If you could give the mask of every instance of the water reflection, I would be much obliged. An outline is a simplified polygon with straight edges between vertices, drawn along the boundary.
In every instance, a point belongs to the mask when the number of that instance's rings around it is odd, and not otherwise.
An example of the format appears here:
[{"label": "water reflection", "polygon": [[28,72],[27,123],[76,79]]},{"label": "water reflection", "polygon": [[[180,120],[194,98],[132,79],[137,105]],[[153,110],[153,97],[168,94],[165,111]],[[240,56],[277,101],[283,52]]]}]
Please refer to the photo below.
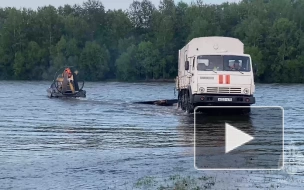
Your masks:
[{"label": "water reflection", "polygon": [[[215,114],[196,113],[195,115],[183,115],[180,119],[180,124],[178,128],[182,134],[185,142],[192,147],[195,143],[195,148],[191,154],[196,156],[197,164],[196,162],[197,167],[202,168],[249,168],[254,169],[258,168],[277,169],[281,167],[283,163],[282,156],[283,141],[282,120],[282,110],[279,108],[253,108],[250,114],[237,114],[230,112],[227,114],[218,114],[218,112]],[[254,137],[255,139],[243,145],[228,153],[225,152],[225,147],[226,143],[225,138],[225,122],[240,130]]]},{"label": "water reflection", "polygon": [[[86,89],[89,96],[85,99],[50,99],[46,97],[45,89],[49,86],[49,82],[2,82],[0,84],[5,90],[0,93],[2,100],[0,144],[1,150],[1,188],[6,189],[43,189],[48,186],[57,189],[97,188],[120,189],[135,189],[131,186],[137,182],[139,178],[146,176],[155,176],[161,179],[177,174],[194,176],[203,174],[193,169],[194,115],[187,115],[180,111],[175,111],[174,107],[162,107],[130,104],[129,102],[160,99],[173,99],[173,84],[137,84],[115,83],[86,83]],[[292,139],[297,147],[303,152],[303,143],[300,139],[303,135],[303,100],[299,98],[288,99],[285,92],[289,92],[296,97],[302,97],[298,86],[282,86],[275,88],[271,85],[257,85],[258,90],[256,96],[259,104],[284,105],[286,112],[287,134],[286,139]],[[230,152],[234,154],[247,151],[246,161],[253,166],[260,160],[251,159],[256,151],[269,149],[265,159],[273,149],[269,145],[277,145],[279,138],[274,136],[277,132],[276,127],[271,123],[277,123],[280,127],[279,120],[272,119],[279,116],[278,112],[268,114],[267,110],[249,114],[252,125],[247,131],[261,137],[244,150],[239,149],[240,152]],[[257,184],[261,185],[261,190],[270,187],[263,185],[263,174],[255,173],[248,174],[237,172],[226,173],[218,171],[216,185],[215,189],[223,189],[229,184],[232,189],[249,189]],[[199,132],[206,127],[208,136],[220,136],[225,133],[216,126],[225,121],[235,126],[233,117],[219,117],[207,116],[202,114],[199,118]],[[287,183],[289,187],[299,189],[303,188],[303,183],[294,182]],[[224,143],[215,138],[220,144],[216,147],[223,147]],[[224,164],[228,160],[220,154]],[[270,174],[275,179],[283,176]],[[210,148],[212,142],[204,140]],[[239,175],[245,183],[237,181]],[[203,176],[207,176],[213,172],[205,172]],[[220,166],[218,162],[214,162],[216,167]],[[274,98],[274,94],[282,95]],[[238,126],[242,131],[244,126]],[[209,160],[215,159],[210,155]],[[211,153],[205,150],[204,154]],[[262,166],[266,163],[260,162]]]},{"label": "water reflection", "polygon": [[[194,129],[194,120],[196,120],[196,126],[195,124],[197,135],[199,140],[206,145],[213,146],[213,144],[218,146],[219,145],[224,145],[222,141],[225,134],[224,131],[225,127],[225,123],[228,123],[232,125],[249,134],[254,134],[254,127],[253,127],[251,115],[207,115],[199,113],[198,114],[186,115],[180,116],[178,129],[183,135],[184,140],[187,141],[187,145],[193,145],[194,135],[195,130]],[[213,141],[209,141],[212,136]]]},{"label": "water reflection", "polygon": [[253,135],[254,131],[254,127],[252,125],[252,121],[250,116],[248,115],[221,115],[217,116],[213,115],[214,116],[208,115],[208,116],[200,114],[196,114],[195,117],[195,124],[196,143],[205,147],[221,147],[225,146],[225,123],[227,123],[251,135]]},{"label": "water reflection", "polygon": [[[209,168],[261,168],[276,169],[282,167],[282,147],[283,143],[282,134],[282,110],[279,108],[264,108],[260,109],[253,108],[251,114],[246,115],[242,114],[237,115],[229,113],[228,115],[220,114],[213,115],[195,114],[195,149],[196,157],[198,161],[197,165],[200,167]],[[225,152],[225,146],[227,142],[225,138],[225,122],[240,130],[254,137],[255,139],[247,143],[228,153]],[[230,138],[239,138],[239,136],[233,137]]]}]

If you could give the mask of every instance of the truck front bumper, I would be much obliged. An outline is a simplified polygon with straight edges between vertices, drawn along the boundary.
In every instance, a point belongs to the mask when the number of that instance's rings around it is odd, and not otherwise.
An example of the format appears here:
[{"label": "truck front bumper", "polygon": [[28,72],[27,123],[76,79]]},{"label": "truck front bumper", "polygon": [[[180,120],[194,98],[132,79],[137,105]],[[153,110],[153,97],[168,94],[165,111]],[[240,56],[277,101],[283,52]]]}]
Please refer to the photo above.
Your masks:
[{"label": "truck front bumper", "polygon": [[246,105],[255,104],[255,97],[251,96],[247,96],[229,95],[221,95],[203,94],[195,94],[193,97],[193,102],[194,104],[209,105],[232,105],[230,106],[237,105]]}]

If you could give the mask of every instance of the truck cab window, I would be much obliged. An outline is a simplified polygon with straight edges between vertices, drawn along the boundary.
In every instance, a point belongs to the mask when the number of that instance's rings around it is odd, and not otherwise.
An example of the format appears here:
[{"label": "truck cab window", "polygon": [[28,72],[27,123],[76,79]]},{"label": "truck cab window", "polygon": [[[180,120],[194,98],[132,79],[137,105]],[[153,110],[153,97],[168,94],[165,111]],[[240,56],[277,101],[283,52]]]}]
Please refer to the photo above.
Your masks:
[{"label": "truck cab window", "polygon": [[207,59],[197,59],[197,70],[201,71],[202,70],[206,70],[207,67],[208,69],[209,64],[209,60]]},{"label": "truck cab window", "polygon": [[227,71],[235,71],[250,72],[251,70],[250,59],[248,57],[242,56],[225,56],[224,61],[224,69]]},{"label": "truck cab window", "polygon": [[249,57],[245,56],[227,55],[202,55],[197,57],[197,70],[200,71],[235,71],[250,72],[251,70],[251,65]]},{"label": "truck cab window", "polygon": [[198,56],[197,59],[197,70],[200,71],[222,71],[223,69],[223,61],[222,56],[217,56],[218,55],[214,56]]}]

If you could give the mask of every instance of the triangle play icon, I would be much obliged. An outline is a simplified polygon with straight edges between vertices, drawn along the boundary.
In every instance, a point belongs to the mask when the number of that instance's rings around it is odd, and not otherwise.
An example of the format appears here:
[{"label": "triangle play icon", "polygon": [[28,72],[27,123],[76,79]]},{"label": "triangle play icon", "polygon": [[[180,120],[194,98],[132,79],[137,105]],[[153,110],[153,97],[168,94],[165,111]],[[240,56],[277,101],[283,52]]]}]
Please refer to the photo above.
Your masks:
[{"label": "triangle play icon", "polygon": [[245,133],[238,129],[227,123],[225,123],[225,153],[227,153],[237,148],[254,139],[255,138]]}]

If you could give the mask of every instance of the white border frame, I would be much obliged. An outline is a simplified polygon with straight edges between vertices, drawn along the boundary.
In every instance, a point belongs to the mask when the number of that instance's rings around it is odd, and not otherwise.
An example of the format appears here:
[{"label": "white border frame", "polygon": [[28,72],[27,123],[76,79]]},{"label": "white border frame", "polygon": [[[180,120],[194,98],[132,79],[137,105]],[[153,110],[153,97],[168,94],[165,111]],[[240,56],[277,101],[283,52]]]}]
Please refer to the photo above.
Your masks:
[{"label": "white border frame", "polygon": [[[245,171],[243,170],[252,171],[278,171],[283,170],[285,161],[284,156],[284,112],[284,108],[281,106],[196,106],[194,110],[194,154],[194,167],[196,170],[207,171]],[[252,168],[234,168],[236,169],[230,168],[207,168],[205,169],[196,167],[196,123],[196,110],[200,108],[280,108],[282,111],[282,164],[281,168],[273,169]]]}]

